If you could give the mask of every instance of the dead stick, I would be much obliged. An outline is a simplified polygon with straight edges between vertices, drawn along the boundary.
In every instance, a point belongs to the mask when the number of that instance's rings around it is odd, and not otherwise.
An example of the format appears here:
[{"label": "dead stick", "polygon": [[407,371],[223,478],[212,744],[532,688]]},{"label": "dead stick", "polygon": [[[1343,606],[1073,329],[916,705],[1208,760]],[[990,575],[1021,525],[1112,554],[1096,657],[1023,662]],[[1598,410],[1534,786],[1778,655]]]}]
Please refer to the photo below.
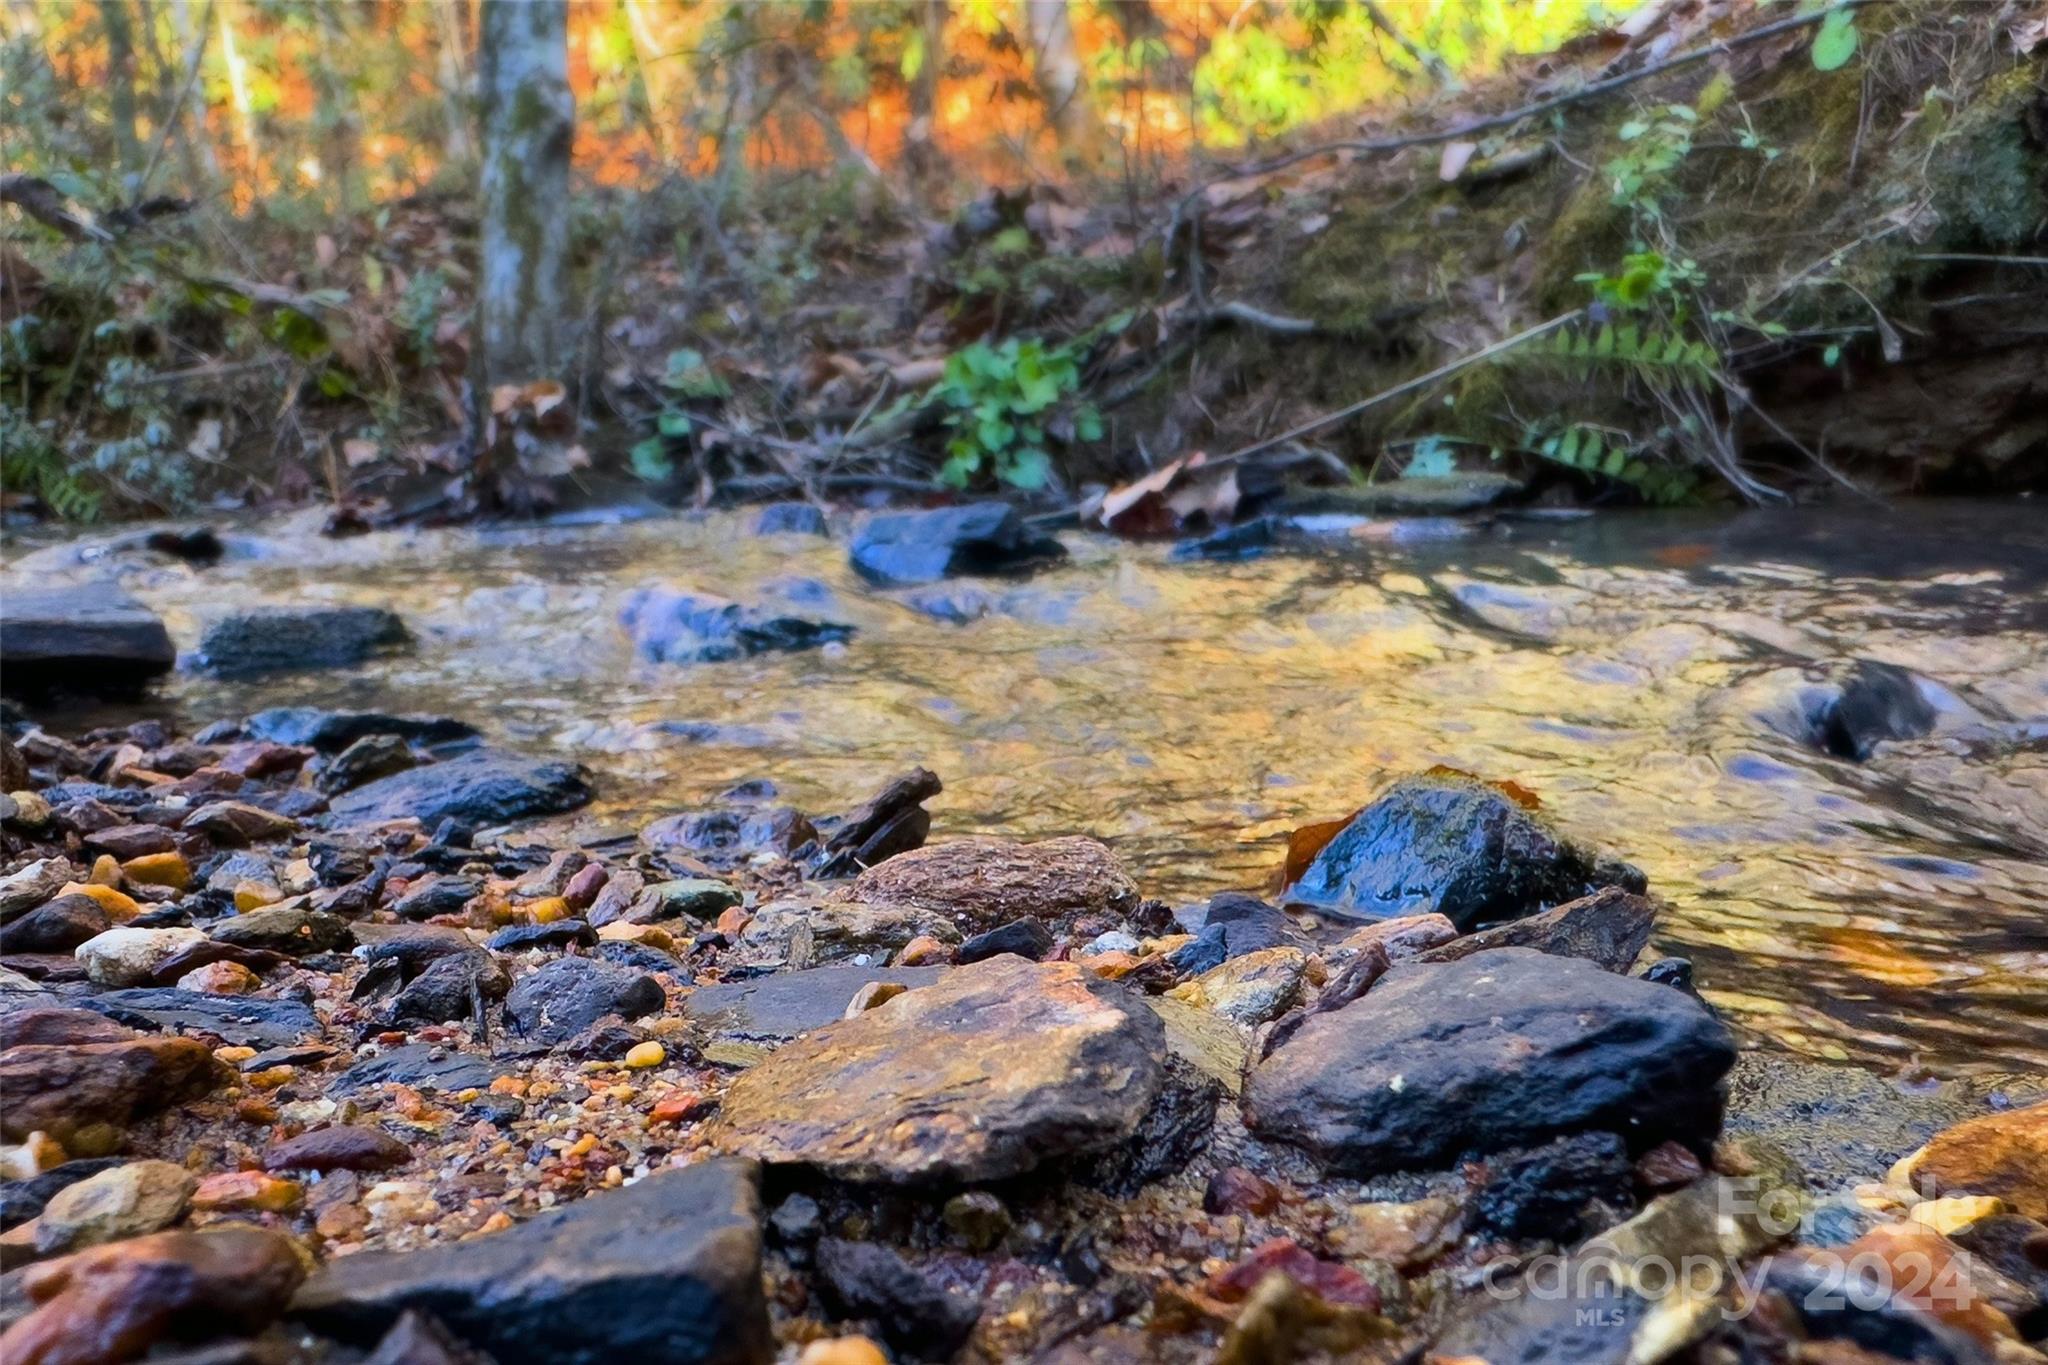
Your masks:
[{"label": "dead stick", "polygon": [[1237,449],[1217,459],[1205,461],[1202,467],[1206,470],[1234,463],[1266,450],[1328,427],[1386,401],[1414,391],[1550,332],[1581,317],[1583,310],[1573,310],[1438,367],[1428,372],[1345,407],[1317,417],[1279,434]]}]

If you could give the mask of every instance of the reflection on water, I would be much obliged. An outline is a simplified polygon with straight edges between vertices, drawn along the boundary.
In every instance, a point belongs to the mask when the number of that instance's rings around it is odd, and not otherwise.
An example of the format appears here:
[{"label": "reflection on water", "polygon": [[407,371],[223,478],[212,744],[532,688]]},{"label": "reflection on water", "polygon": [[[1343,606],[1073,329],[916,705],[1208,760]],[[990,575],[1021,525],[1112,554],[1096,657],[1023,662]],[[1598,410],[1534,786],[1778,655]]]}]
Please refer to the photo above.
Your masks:
[{"label": "reflection on water", "polygon": [[[918,762],[943,774],[935,834],[1092,832],[1116,844],[1150,893],[1179,901],[1267,882],[1293,825],[1349,812],[1399,774],[1441,762],[1533,787],[1565,827],[1638,863],[1673,904],[1659,947],[1691,957],[1709,997],[1740,1024],[1801,1052],[1952,1069],[2048,1067],[2048,521],[2028,506],[1947,505],[1814,516],[1613,515],[1575,523],[1523,522],[1409,548],[1377,536],[1346,552],[1217,565],[1169,563],[1163,550],[1074,537],[1071,564],[1000,592],[1003,611],[965,626],[941,624],[859,584],[831,542],[749,538],[738,518],[506,530],[397,533],[338,543],[287,537],[203,572],[134,565],[121,572],[189,648],[206,614],[259,599],[381,603],[399,609],[422,639],[415,654],[365,671],[230,684],[180,674],[163,695],[190,723],[285,702],[442,711],[477,721],[502,741],[580,758],[601,776],[602,803],[572,827],[615,831],[706,800],[744,778],[771,776],[796,805],[824,811],[856,801],[892,772]],[[637,662],[613,620],[623,595],[643,579],[666,578],[736,597],[792,575],[823,580],[860,633],[846,648],[689,668]],[[1796,666],[1856,657],[1890,660],[1933,678],[1953,693],[1936,736],[1886,747],[1863,767],[1810,753],[1755,718],[1790,694]]]}]

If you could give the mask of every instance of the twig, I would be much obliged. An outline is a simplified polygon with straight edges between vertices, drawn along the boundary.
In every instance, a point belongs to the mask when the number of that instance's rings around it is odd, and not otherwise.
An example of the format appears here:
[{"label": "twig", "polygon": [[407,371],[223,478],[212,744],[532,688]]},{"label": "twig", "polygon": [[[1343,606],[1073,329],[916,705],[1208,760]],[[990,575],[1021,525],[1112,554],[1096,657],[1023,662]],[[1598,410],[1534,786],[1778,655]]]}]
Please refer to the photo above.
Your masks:
[{"label": "twig", "polygon": [[1394,25],[1376,0],[1362,0],[1362,8],[1370,23],[1393,42],[1438,84],[1447,87],[1456,84],[1448,65],[1437,55],[1422,50]]},{"label": "twig", "polygon": [[1909,258],[1918,261],[1966,262],[2019,265],[2038,267],[2048,267],[2048,257],[2030,256],[2005,256],[1989,254],[1963,253],[1915,253]]},{"label": "twig", "polygon": [[1319,324],[1312,320],[1267,312],[1240,301],[1227,301],[1196,310],[1190,319],[1200,325],[1228,321],[1284,335],[1310,335],[1320,331]]},{"label": "twig", "polygon": [[1317,417],[1288,430],[1237,449],[1217,459],[1204,462],[1206,470],[1236,462],[1263,451],[1324,429],[1386,401],[1407,394],[1550,332],[1581,317],[1584,310],[1574,309],[1357,402]]}]

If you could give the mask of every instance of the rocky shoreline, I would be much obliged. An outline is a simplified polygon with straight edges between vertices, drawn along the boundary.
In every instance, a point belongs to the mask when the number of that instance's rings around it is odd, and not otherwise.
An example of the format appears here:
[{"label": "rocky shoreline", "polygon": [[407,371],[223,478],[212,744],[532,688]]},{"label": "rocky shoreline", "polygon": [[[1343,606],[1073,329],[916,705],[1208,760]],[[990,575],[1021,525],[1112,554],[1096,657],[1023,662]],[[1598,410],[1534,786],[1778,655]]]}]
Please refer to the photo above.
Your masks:
[{"label": "rocky shoreline", "polygon": [[[1404,779],[1302,857],[1281,904],[1242,894],[1179,908],[1149,899],[1108,848],[1092,839],[927,841],[936,776],[905,773],[856,810],[819,817],[752,790],[597,847],[548,849],[509,835],[516,823],[589,800],[587,773],[486,748],[459,720],[297,710],[264,713],[180,738],[153,722],[66,739],[19,725],[0,752],[0,1065],[1,1357],[13,1362],[181,1361],[1043,1361],[2028,1360],[2048,1327],[2048,1113],[2039,1081],[1918,1087],[1739,1050],[1678,962],[1646,953],[1658,908],[1636,868],[1563,839],[1521,791],[1442,771]],[[1661,1292],[1647,1266],[1697,1267],[1689,1294]]]}]

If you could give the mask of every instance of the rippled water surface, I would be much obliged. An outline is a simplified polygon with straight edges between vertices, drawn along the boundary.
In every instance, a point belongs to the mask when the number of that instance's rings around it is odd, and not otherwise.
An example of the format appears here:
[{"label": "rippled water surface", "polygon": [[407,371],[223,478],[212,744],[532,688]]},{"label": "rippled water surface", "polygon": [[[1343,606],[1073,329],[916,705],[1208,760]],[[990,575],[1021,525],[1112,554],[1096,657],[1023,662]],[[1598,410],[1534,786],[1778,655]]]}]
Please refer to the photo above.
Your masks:
[{"label": "rippled water surface", "polygon": [[[1943,1069],[2048,1069],[2048,512],[2023,503],[1739,516],[1615,514],[1574,522],[1517,521],[1443,539],[1370,528],[1332,552],[1217,565],[1171,563],[1163,549],[1070,535],[1071,562],[1026,582],[988,584],[1002,610],[967,626],[939,623],[858,582],[838,540],[749,537],[741,516],[479,531],[386,533],[340,543],[259,527],[203,572],[110,556],[83,570],[74,546],[9,556],[36,577],[116,570],[189,648],[208,615],[259,600],[382,603],[401,611],[421,639],[415,653],[362,670],[229,684],[180,672],[160,694],[189,724],[285,702],[447,712],[476,721],[500,741],[579,758],[599,774],[602,799],[573,829],[618,831],[709,799],[743,778],[772,777],[792,803],[821,813],[856,801],[893,772],[920,762],[944,776],[934,835],[1094,833],[1118,846],[1150,893],[1178,901],[1269,882],[1292,826],[1349,813],[1399,774],[1441,763],[1530,786],[1567,830],[1637,862],[1673,906],[1658,946],[1693,959],[1708,997],[1742,1025],[1799,1052]],[[788,577],[821,580],[860,634],[844,648],[687,668],[638,662],[614,620],[623,594],[646,580],[667,580],[741,598]],[[1903,664],[1948,689],[1936,735],[1886,746],[1862,766],[1810,752],[1760,719],[1791,694],[1801,670],[1855,657]]]}]

